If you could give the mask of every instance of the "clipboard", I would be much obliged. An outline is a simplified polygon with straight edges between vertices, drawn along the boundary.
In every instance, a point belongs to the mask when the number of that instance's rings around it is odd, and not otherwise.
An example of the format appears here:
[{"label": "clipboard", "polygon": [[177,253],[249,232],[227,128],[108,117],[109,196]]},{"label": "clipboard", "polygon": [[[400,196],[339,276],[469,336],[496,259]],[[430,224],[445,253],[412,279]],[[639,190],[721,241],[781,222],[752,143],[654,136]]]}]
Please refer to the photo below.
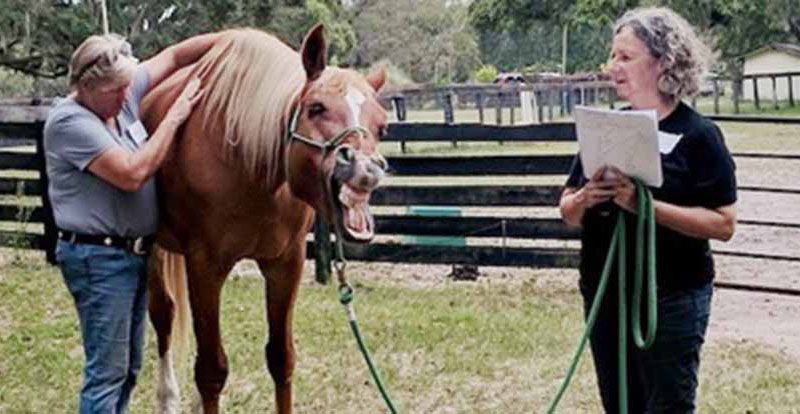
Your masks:
[{"label": "clipboard", "polygon": [[620,111],[599,109],[581,106],[576,106],[574,116],[582,166],[587,179],[592,177],[597,170],[605,166],[614,166],[628,176],[635,177],[652,187],[660,187],[663,182],[659,144],[658,124],[655,110],[638,110]]}]

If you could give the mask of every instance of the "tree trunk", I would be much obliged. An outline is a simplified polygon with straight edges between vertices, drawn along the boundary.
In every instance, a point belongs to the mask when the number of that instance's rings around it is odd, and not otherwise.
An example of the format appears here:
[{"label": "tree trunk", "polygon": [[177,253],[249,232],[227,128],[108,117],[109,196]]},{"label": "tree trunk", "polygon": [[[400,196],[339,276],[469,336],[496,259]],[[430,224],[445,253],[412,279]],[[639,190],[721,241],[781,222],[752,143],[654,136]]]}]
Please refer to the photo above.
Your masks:
[{"label": "tree trunk", "polygon": [[569,26],[566,22],[563,26],[562,35],[562,74],[566,75],[567,71],[567,67],[568,45],[568,38]]}]

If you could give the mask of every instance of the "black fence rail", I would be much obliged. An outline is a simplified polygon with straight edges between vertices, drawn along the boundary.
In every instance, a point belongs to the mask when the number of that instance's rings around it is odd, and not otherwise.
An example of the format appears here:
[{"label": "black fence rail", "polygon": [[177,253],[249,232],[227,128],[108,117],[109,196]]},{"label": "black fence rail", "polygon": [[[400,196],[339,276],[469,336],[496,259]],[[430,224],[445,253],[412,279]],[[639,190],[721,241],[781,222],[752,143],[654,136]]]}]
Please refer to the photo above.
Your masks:
[{"label": "black fence rail", "polygon": [[[564,79],[545,82],[502,84],[461,84],[407,88],[384,93],[382,97],[385,104],[394,106],[398,121],[406,121],[409,107],[415,110],[441,108],[445,125],[455,123],[455,109],[475,108],[478,112],[478,123],[482,124],[492,119],[490,112],[494,109],[494,124],[516,124],[515,110],[520,110],[528,104],[535,109],[531,115],[538,123],[553,122],[555,115],[564,116],[572,113],[575,105],[605,105],[613,109],[618,102],[613,83],[605,76],[597,75],[594,80],[585,79],[577,80]],[[763,88],[771,94],[771,109],[795,106],[794,89],[800,82],[800,72],[778,72],[745,75],[737,78],[711,77],[706,79],[700,93],[713,98],[713,115],[721,114],[720,103],[726,89],[730,89],[730,98],[733,115],[741,114],[740,106],[745,102],[751,103],[757,112],[764,109],[762,103],[765,97]],[[759,84],[770,83],[771,89],[762,85],[759,93]],[[693,107],[697,107],[697,98],[690,100]],[[504,119],[504,109],[508,109],[509,119]],[[764,118],[758,118],[756,122],[772,122]],[[743,100],[746,91],[750,96],[748,100]],[[530,123],[534,119],[528,118],[521,121]],[[718,116],[722,121],[726,116]]]},{"label": "black fence rail", "polygon": [[[416,156],[397,155],[388,158],[393,175],[399,177],[436,177],[435,184],[387,185],[375,191],[371,200],[372,205],[404,208],[406,213],[376,214],[376,233],[381,237],[374,243],[361,246],[347,245],[345,250],[348,260],[412,263],[573,268],[578,264],[578,249],[562,247],[520,247],[510,241],[560,241],[579,240],[580,232],[553,218],[505,216],[501,214],[480,217],[436,214],[436,208],[526,207],[556,208],[561,187],[557,185],[521,185],[502,181],[484,185],[461,185],[447,182],[446,177],[565,175],[574,159],[569,155],[541,155],[442,156],[438,155]],[[18,169],[22,174],[0,174],[0,196],[7,201],[0,203],[0,222],[24,221],[43,224],[44,232],[28,231],[0,231],[0,244],[44,249],[52,254],[55,238],[55,229],[45,189],[47,185],[41,154],[41,121],[26,123],[0,123],[0,138],[32,140],[38,145],[35,153],[22,153],[0,148],[0,173]],[[503,127],[474,124],[431,124],[397,123],[391,125],[385,141],[405,141],[448,142],[455,137],[461,141],[575,141],[575,129],[572,123],[562,123]],[[325,228],[315,233],[317,243],[309,242],[309,255],[325,261],[332,257]],[[800,257],[725,250],[716,253],[723,255],[785,261],[800,261]],[[754,219],[741,219],[740,224],[750,226],[800,228],[800,223],[786,223]],[[740,191],[769,192],[800,194],[800,189],[741,186]],[[738,157],[798,159],[800,154],[734,154]],[[424,237],[469,239],[469,243],[431,244]],[[427,207],[434,209],[434,214],[416,215],[411,207]],[[39,197],[40,206],[29,206],[30,202],[13,201]],[[754,289],[774,289],[783,293],[782,288],[754,287]],[[324,268],[327,264],[319,263],[317,268]]]},{"label": "black fence rail", "polygon": [[[49,106],[29,105],[5,105],[0,105],[0,149],[0,222],[13,224],[0,229],[0,246],[41,249],[46,252],[48,261],[55,262],[54,251],[56,240],[56,230],[49,199],[45,190],[48,184],[43,157],[42,138],[44,122]],[[15,147],[34,147],[36,152],[20,152]],[[5,175],[10,171],[14,171],[13,175]],[[39,226],[41,231],[31,229]]]}]

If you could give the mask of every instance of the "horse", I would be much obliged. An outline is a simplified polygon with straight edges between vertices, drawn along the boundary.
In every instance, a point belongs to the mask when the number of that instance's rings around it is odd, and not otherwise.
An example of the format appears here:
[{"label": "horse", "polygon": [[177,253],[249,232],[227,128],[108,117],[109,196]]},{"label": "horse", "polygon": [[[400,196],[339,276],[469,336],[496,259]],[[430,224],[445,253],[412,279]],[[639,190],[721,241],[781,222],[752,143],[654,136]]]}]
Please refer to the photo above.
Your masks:
[{"label": "horse", "polygon": [[170,349],[171,339],[176,339],[188,303],[197,346],[194,374],[203,414],[217,414],[229,367],[221,341],[219,312],[221,288],[233,266],[242,258],[254,259],[265,281],[268,339],[265,349],[266,364],[275,386],[275,400],[278,414],[292,413],[292,380],[295,358],[291,316],[306,255],[306,237],[316,213],[322,215],[349,241],[366,243],[374,237],[374,225],[368,200],[388,167],[377,146],[387,129],[387,116],[377,97],[387,77],[384,67],[365,76],[355,71],[327,66],[327,46],[321,24],[307,32],[299,53],[267,33],[253,29],[231,29],[194,65],[181,69],[149,93],[142,105],[143,122],[152,131],[191,76],[199,77],[204,94],[178,132],[170,154],[158,174],[160,222],[148,277],[149,314],[157,336],[159,362],[158,413],[175,414],[181,409]]}]

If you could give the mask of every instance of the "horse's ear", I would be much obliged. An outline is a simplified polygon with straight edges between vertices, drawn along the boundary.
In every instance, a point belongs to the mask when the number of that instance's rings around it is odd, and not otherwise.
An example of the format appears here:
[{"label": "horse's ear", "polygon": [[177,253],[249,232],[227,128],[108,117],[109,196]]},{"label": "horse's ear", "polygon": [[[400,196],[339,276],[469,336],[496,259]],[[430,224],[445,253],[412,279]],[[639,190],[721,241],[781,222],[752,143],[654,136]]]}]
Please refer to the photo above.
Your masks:
[{"label": "horse's ear", "polygon": [[366,78],[367,82],[371,85],[376,92],[379,92],[384,85],[386,81],[387,77],[387,70],[385,65],[381,65],[378,69],[367,75]]},{"label": "horse's ear", "polygon": [[318,78],[326,66],[328,58],[327,53],[327,45],[323,33],[325,27],[321,24],[317,24],[311,29],[305,37],[301,49],[301,54],[303,63],[307,76],[308,81],[312,81]]}]

